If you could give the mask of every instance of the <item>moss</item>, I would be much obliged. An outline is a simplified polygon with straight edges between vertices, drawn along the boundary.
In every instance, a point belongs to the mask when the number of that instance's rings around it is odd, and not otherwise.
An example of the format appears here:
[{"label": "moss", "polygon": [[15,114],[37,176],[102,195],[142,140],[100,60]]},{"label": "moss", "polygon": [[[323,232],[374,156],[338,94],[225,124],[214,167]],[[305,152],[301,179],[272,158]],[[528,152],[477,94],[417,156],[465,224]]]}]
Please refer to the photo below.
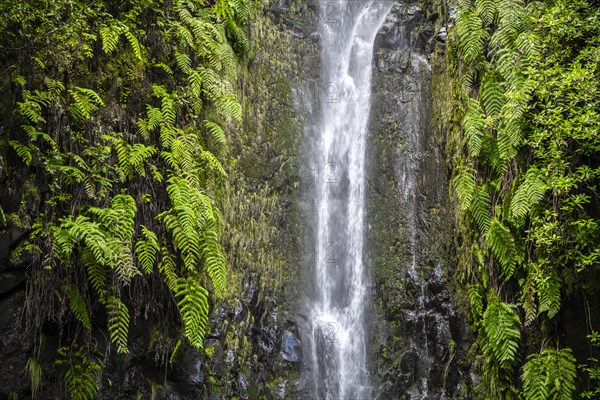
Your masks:
[{"label": "moss", "polygon": [[204,350],[205,354],[209,357],[212,357],[214,354],[215,350],[214,346],[205,346]]}]

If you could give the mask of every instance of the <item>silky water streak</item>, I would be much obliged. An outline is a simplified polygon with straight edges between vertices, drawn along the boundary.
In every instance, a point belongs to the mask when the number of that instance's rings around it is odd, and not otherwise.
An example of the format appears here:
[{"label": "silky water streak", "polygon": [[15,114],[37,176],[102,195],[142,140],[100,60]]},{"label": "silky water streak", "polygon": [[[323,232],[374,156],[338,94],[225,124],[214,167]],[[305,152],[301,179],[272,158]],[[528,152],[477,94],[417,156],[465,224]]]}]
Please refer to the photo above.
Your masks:
[{"label": "silky water streak", "polygon": [[366,336],[364,311],[367,298],[368,279],[363,258],[365,213],[365,153],[367,129],[371,97],[371,81],[374,38],[392,4],[387,2],[352,0],[329,1],[321,0],[321,16],[319,26],[322,48],[322,81],[326,96],[322,99],[317,136],[318,143],[314,147],[312,160],[318,167],[318,183],[316,187],[317,255],[315,262],[315,291],[310,305],[311,337],[312,399],[365,400],[373,397],[367,366]]}]

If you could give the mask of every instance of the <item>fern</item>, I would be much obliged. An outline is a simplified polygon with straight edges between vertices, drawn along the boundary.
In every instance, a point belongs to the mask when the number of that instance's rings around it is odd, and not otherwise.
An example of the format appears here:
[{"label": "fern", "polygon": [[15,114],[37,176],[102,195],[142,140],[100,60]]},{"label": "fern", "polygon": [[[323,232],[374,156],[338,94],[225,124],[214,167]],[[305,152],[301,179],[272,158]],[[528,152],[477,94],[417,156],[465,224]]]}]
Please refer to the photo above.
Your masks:
[{"label": "fern", "polygon": [[143,59],[141,48],[141,47],[137,38],[127,29],[124,33],[124,35],[131,46],[134,54],[141,62]]},{"label": "fern", "polygon": [[48,103],[42,98],[31,93],[30,91],[24,90],[23,93],[24,102],[18,102],[17,105],[19,114],[28,120],[30,123],[35,124],[43,122],[46,122],[42,115],[42,106]]},{"label": "fern", "polygon": [[472,64],[476,62],[476,60],[482,57],[484,40],[490,35],[485,28],[484,30],[482,18],[470,7],[460,7],[458,10],[458,16],[456,24],[456,29],[459,39],[459,50],[463,61],[467,64]]},{"label": "fern", "polygon": [[474,285],[469,288],[468,293],[471,306],[471,310],[473,318],[477,322],[482,319],[483,313],[483,297],[480,292],[478,285]]},{"label": "fern", "polygon": [[203,345],[203,340],[207,329],[208,321],[208,293],[193,276],[186,279],[181,278],[178,280],[176,296],[180,298],[178,304],[182,317],[184,325],[184,332],[191,345],[200,349]]},{"label": "fern", "polygon": [[225,21],[225,26],[228,36],[231,37],[234,43],[234,48],[238,54],[245,54],[249,53],[251,49],[250,42],[248,39],[246,34],[243,29],[239,27],[235,21],[229,19]]},{"label": "fern", "polygon": [[107,269],[103,266],[95,262],[86,262],[90,282],[95,290],[99,294],[103,293],[108,274]]},{"label": "fern", "polygon": [[491,222],[488,230],[486,234],[486,240],[490,247],[494,256],[499,262],[502,267],[502,274],[506,280],[512,276],[516,267],[518,255],[514,238],[510,230],[506,227],[495,217]]},{"label": "fern", "polygon": [[537,290],[535,281],[536,275],[535,271],[538,267],[530,264],[527,269],[528,273],[527,278],[519,281],[521,288],[521,294],[520,303],[525,313],[525,318],[524,325],[527,326],[533,322],[538,315],[538,310],[536,300],[536,296]]},{"label": "fern", "polygon": [[102,48],[105,53],[108,54],[112,53],[117,48],[120,34],[118,29],[113,26],[104,26],[106,27],[101,27],[99,31],[102,42]]},{"label": "fern", "polygon": [[219,226],[214,212],[208,198],[204,198],[203,204],[206,209],[206,225],[207,229],[204,232],[201,244],[201,254],[205,261],[207,266],[208,272],[217,294],[221,294],[225,291],[226,285],[226,261],[219,244],[218,237]]},{"label": "fern", "polygon": [[135,248],[141,268],[143,269],[145,273],[150,274],[152,273],[154,265],[156,259],[156,255],[159,249],[158,239],[154,233],[142,225],[141,228],[146,240],[138,240]]},{"label": "fern", "polygon": [[488,306],[483,316],[483,327],[486,337],[486,342],[484,346],[484,352],[496,361],[502,369],[511,369],[513,364],[517,361],[519,344],[520,344],[521,334],[519,329],[520,321],[512,306],[501,301],[495,296],[490,296]]},{"label": "fern", "polygon": [[122,134],[113,133],[109,135],[103,135],[102,137],[112,143],[116,152],[119,166],[119,174],[123,182],[134,177],[135,172],[136,173],[141,176],[145,177],[145,165],[147,160],[157,152],[156,146],[148,146],[138,143],[132,145],[123,139],[121,138]]},{"label": "fern", "polygon": [[207,169],[215,173],[221,177],[226,177],[227,174],[220,162],[215,156],[214,154],[208,151],[202,151],[200,155],[201,159],[206,163]]},{"label": "fern", "polygon": [[110,339],[112,343],[117,345],[117,353],[128,353],[127,339],[129,326],[129,312],[127,306],[114,296],[109,296],[108,300],[106,304],[108,315],[108,327],[110,335]]},{"label": "fern", "polygon": [[69,300],[69,305],[71,310],[75,316],[82,324],[86,329],[90,330],[91,326],[90,319],[87,310],[87,306],[79,291],[76,287],[72,287],[67,291],[67,295]]},{"label": "fern", "polygon": [[477,188],[470,205],[470,211],[473,218],[479,228],[483,232],[487,232],[490,226],[491,222],[491,216],[489,211],[491,204],[491,200],[488,191],[488,185],[484,185]]},{"label": "fern", "polygon": [[478,157],[481,152],[483,144],[483,139],[485,135],[485,123],[483,113],[479,104],[475,99],[469,98],[468,103],[469,107],[463,121],[464,130],[467,138],[468,138],[468,144],[469,154],[473,157]]},{"label": "fern", "polygon": [[495,22],[497,12],[496,9],[495,0],[476,0],[475,4],[475,8],[478,14],[481,18],[485,25],[489,25]]},{"label": "fern", "polygon": [[98,389],[97,384],[102,370],[99,364],[87,358],[82,349],[77,349],[75,345],[71,349],[63,347],[58,350],[59,358],[56,362],[57,365],[67,365],[68,367],[64,377],[65,386],[71,400],[92,400],[95,396]]},{"label": "fern", "polygon": [[18,155],[28,167],[31,162],[33,157],[32,156],[31,150],[29,146],[26,146],[16,141],[12,140],[9,143],[17,153]]},{"label": "fern", "polygon": [[162,256],[161,260],[158,265],[158,269],[161,274],[163,274],[165,283],[172,293],[177,293],[178,283],[178,277],[176,273],[176,263],[172,256],[168,252],[166,248],[162,248]]},{"label": "fern", "polygon": [[568,400],[572,399],[575,393],[576,380],[577,376],[576,365],[576,361],[568,347],[562,350],[546,349],[539,354],[534,354],[529,357],[528,361],[525,365],[521,377],[523,384],[523,392],[525,400]]},{"label": "fern", "polygon": [[490,40],[490,45],[494,48],[514,49],[517,45],[515,41],[519,35],[523,32],[526,27],[525,23],[524,23],[525,11],[523,0],[499,0],[497,4],[499,15],[499,19],[498,28]]},{"label": "fern", "polygon": [[487,115],[493,117],[495,117],[499,115],[505,102],[504,94],[501,85],[494,73],[488,73],[484,78],[482,84],[480,95],[481,102]]},{"label": "fern", "polygon": [[89,119],[92,113],[100,107],[103,107],[105,104],[97,93],[91,89],[85,88],[75,87],[75,90],[69,91],[74,101],[69,108],[69,110],[74,119],[81,121]]},{"label": "fern", "polygon": [[543,198],[546,190],[546,186],[542,178],[539,170],[532,166],[526,173],[523,181],[516,191],[516,192],[511,202],[510,209],[511,214],[516,218],[525,217],[535,205],[539,203]]},{"label": "fern", "polygon": [[475,170],[470,166],[464,166],[460,168],[457,174],[453,179],[453,184],[456,193],[460,201],[460,205],[462,210],[468,210],[471,204],[477,188],[475,180]]},{"label": "fern", "polygon": [[210,134],[210,136],[215,146],[219,149],[223,148],[226,144],[226,139],[225,134],[222,128],[217,124],[208,120],[203,120],[203,124]]},{"label": "fern", "polygon": [[546,311],[548,318],[552,318],[560,312],[561,298],[561,282],[559,277],[556,272],[552,269],[549,271],[538,268],[538,272],[536,275],[535,279],[539,301],[538,315]]}]

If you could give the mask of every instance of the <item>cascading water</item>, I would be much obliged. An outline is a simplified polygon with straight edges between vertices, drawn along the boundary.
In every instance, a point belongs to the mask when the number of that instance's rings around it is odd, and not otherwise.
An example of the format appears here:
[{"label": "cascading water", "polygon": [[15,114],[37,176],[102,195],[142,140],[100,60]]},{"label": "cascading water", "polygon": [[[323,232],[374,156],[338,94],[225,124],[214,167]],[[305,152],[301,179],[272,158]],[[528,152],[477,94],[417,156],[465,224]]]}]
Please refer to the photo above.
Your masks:
[{"label": "cascading water", "polygon": [[320,178],[316,187],[317,203],[317,256],[315,262],[315,295],[310,304],[312,328],[312,367],[314,390],[312,397],[317,399],[362,400],[374,397],[368,375],[364,315],[368,282],[363,261],[365,173],[365,147],[370,104],[373,43],[377,32],[391,6],[381,1],[321,0],[323,13],[320,23],[324,88],[327,93],[322,102],[321,117],[318,126],[318,141],[312,158]]}]

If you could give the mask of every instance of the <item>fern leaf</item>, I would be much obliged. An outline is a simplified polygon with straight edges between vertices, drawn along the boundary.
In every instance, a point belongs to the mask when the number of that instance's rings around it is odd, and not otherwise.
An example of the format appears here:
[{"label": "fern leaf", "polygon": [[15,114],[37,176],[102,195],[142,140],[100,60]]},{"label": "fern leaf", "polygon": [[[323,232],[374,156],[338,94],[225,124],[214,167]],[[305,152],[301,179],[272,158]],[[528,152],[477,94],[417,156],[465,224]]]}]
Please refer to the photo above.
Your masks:
[{"label": "fern leaf", "polygon": [[41,366],[37,360],[29,356],[26,366],[27,372],[30,378],[31,390],[32,397],[33,399],[37,398],[37,394],[42,385],[42,379],[43,371]]},{"label": "fern leaf", "polygon": [[462,211],[463,210],[468,210],[471,204],[476,191],[475,174],[475,170],[470,166],[463,166],[456,175],[453,179],[453,184],[456,193],[460,201]]},{"label": "fern leaf", "polygon": [[203,124],[210,134],[211,138],[213,142],[217,148],[223,148],[226,144],[226,139],[225,134],[222,128],[217,124],[208,120],[203,120]]},{"label": "fern leaf", "polygon": [[159,249],[158,239],[154,233],[142,225],[141,228],[146,240],[138,240],[137,244],[135,249],[138,256],[139,263],[146,274],[151,274],[153,270],[154,264],[156,259],[156,255]]},{"label": "fern leaf", "polygon": [[178,281],[176,296],[180,298],[178,304],[184,324],[184,332],[191,345],[197,348],[203,347],[203,340],[207,329],[209,305],[208,304],[208,293],[193,276],[186,279],[180,278]]},{"label": "fern leaf", "polygon": [[517,360],[518,354],[518,349],[520,344],[521,334],[519,329],[520,321],[512,306],[501,301],[496,296],[492,296],[489,300],[488,306],[483,316],[483,325],[486,338],[486,342],[484,346],[484,351],[489,357],[493,357],[503,369],[510,369]]},{"label": "fern leaf", "polygon": [[62,357],[55,362],[58,365],[68,364],[68,368],[64,377],[65,386],[71,400],[92,400],[96,395],[98,388],[97,383],[100,377],[102,370],[99,364],[88,359],[84,354],[82,348],[74,352],[64,347],[58,350],[58,354]]},{"label": "fern leaf", "polygon": [[483,45],[484,41],[489,35],[486,29],[483,28],[483,21],[475,11],[471,8],[461,7],[458,11],[456,26],[456,30],[459,38],[459,48],[461,56],[464,62],[469,65],[474,64],[477,59],[483,57]]},{"label": "fern leaf", "polygon": [[129,312],[125,304],[123,303],[117,298],[113,296],[110,296],[106,305],[108,314],[108,327],[110,335],[110,339],[112,343],[117,345],[117,353],[128,353],[127,340],[129,325]]},{"label": "fern leaf", "polygon": [[481,152],[483,144],[483,139],[485,135],[485,123],[483,113],[479,104],[480,103],[470,97],[469,102],[469,107],[464,119],[463,122],[465,133],[468,139],[469,154],[473,157],[478,157]]},{"label": "fern leaf", "polygon": [[518,256],[515,241],[513,236],[509,229],[502,224],[498,219],[494,218],[490,224],[490,226],[486,234],[486,240],[490,247],[494,256],[499,262],[502,267],[502,275],[507,279],[512,276],[516,267]]},{"label": "fern leaf", "polygon": [[32,156],[31,150],[29,147],[22,144],[16,141],[10,139],[9,143],[13,149],[17,152],[18,155],[28,167],[31,162],[33,157]]},{"label": "fern leaf", "polygon": [[488,116],[495,117],[499,115],[505,102],[504,92],[496,76],[492,73],[487,73],[483,80],[480,94],[480,98],[485,111]]},{"label": "fern leaf", "polygon": [[142,51],[141,52],[141,47],[137,38],[129,30],[124,31],[124,35],[132,48],[134,55],[141,61],[143,60]]},{"label": "fern leaf", "polygon": [[481,18],[484,24],[488,25],[493,24],[496,18],[496,13],[497,13],[496,9],[495,0],[477,0],[475,8],[478,14]]},{"label": "fern leaf", "polygon": [[510,206],[510,211],[513,216],[517,218],[525,217],[530,212],[532,208],[540,202],[543,198],[546,190],[546,186],[542,178],[540,171],[535,167],[531,167],[526,173],[523,181],[516,191]]},{"label": "fern leaf", "polygon": [[534,354],[530,356],[524,367],[521,377],[523,384],[523,392],[525,400],[569,400],[573,398],[575,391],[577,374],[576,361],[569,348],[559,350],[549,349],[544,350],[539,354]]},{"label": "fern leaf", "polygon": [[102,44],[102,48],[105,53],[108,54],[112,53],[117,47],[120,34],[119,34],[118,30],[111,26],[101,27],[99,31]]},{"label": "fern leaf", "polygon": [[536,275],[536,284],[539,301],[538,315],[543,312],[547,313],[548,318],[552,318],[560,312],[561,300],[561,282],[559,277],[554,269],[547,270],[542,267]]},{"label": "fern leaf", "polygon": [[473,218],[482,232],[487,232],[491,223],[491,217],[490,213],[491,199],[489,195],[487,185],[482,186],[477,188],[472,200],[470,207],[470,211]]},{"label": "fern leaf", "polygon": [[90,330],[91,326],[86,303],[76,287],[72,287],[72,288],[68,290],[67,294],[69,301],[69,305],[71,310],[75,316],[82,324],[86,329]]}]

